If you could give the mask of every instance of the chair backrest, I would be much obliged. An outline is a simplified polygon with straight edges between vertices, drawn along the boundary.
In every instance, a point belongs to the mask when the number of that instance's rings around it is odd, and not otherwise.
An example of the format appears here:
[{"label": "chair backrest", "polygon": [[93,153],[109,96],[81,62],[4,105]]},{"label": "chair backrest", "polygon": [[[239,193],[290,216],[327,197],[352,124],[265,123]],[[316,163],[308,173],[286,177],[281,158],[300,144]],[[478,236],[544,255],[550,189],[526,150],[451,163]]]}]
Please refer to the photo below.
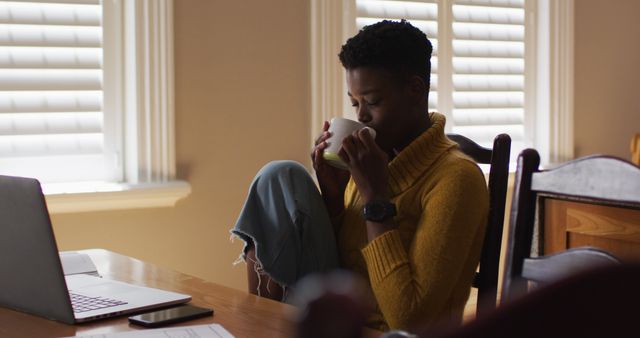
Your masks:
[{"label": "chair backrest", "polygon": [[630,148],[631,152],[631,162],[635,164],[640,166],[640,133],[638,133],[633,136],[631,140],[631,144]]},{"label": "chair backrest", "polygon": [[[507,302],[527,291],[525,283],[519,282],[525,277],[536,277],[531,275],[547,274],[546,279],[558,278],[553,273],[560,271],[564,276],[596,263],[617,262],[615,258],[607,257],[609,252],[627,261],[640,261],[640,238],[636,235],[640,230],[640,168],[624,160],[607,156],[594,156],[577,159],[550,170],[539,170],[540,157],[534,149],[525,149],[518,158],[510,220],[502,287],[501,302]],[[571,250],[551,260],[531,259],[532,247],[539,257],[585,245],[599,247],[607,252],[590,249]]]},{"label": "chair backrest", "polygon": [[476,316],[480,317],[494,309],[496,305],[499,268],[500,255],[504,221],[507,186],[508,182],[511,139],[508,134],[500,134],[495,137],[492,149],[488,149],[461,135],[455,134],[446,135],[458,144],[461,151],[481,164],[490,164],[488,188],[490,197],[488,220],[482,250],[479,268],[472,285],[478,289],[478,296],[476,312]]},{"label": "chair backrest", "polygon": [[599,249],[585,246],[586,247],[572,248],[558,253],[536,257],[524,259],[522,272],[521,276],[524,281],[530,281],[539,284],[548,284],[568,277],[579,272],[604,266],[621,264],[621,261],[609,253]]}]

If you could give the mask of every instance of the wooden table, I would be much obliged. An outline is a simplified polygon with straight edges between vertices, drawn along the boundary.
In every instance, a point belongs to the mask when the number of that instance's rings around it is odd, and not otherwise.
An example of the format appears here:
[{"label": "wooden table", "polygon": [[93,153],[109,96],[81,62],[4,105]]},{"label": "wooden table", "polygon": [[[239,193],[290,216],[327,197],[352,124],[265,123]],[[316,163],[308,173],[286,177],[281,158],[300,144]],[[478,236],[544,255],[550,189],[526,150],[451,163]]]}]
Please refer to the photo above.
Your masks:
[{"label": "wooden table", "polygon": [[[209,282],[198,278],[164,268],[129,257],[101,249],[80,251],[90,255],[102,276],[106,278],[193,295],[191,304],[213,308],[215,312],[214,316],[190,321],[174,326],[218,323],[237,338],[248,337],[293,337],[293,317],[297,312],[295,307]],[[0,337],[58,337],[95,334],[135,330],[141,327],[129,324],[126,316],[74,325],[69,325],[0,307]],[[366,337],[377,337],[381,333],[367,329]]]}]

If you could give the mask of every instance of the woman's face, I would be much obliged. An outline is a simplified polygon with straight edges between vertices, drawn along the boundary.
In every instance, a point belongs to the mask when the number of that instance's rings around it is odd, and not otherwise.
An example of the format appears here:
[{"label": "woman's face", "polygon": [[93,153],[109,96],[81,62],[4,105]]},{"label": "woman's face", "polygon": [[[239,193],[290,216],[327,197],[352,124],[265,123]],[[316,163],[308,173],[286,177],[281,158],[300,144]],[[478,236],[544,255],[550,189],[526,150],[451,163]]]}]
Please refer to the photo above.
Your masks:
[{"label": "woman's face", "polygon": [[385,69],[366,67],[361,67],[348,70],[346,76],[349,96],[359,121],[376,130],[376,142],[383,150],[390,152],[418,127],[417,123],[416,99],[415,90],[411,89],[409,83],[402,82]]}]

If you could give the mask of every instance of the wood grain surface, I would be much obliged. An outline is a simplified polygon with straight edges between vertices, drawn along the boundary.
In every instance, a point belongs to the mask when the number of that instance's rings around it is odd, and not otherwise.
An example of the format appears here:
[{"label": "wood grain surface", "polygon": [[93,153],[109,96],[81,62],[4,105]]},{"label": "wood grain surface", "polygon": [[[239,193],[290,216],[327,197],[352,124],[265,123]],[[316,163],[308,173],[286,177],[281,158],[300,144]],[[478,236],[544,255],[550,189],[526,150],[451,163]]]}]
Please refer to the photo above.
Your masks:
[{"label": "wood grain surface", "polygon": [[624,261],[636,262],[640,260],[640,210],[552,199],[546,199],[544,211],[544,253],[549,254],[580,246],[593,246],[604,250]]},{"label": "wood grain surface", "polygon": [[[292,337],[294,332],[294,317],[298,311],[295,307],[216,284],[188,275],[105,250],[95,249],[82,251],[90,255],[103,277],[135,284],[159,288],[193,295],[192,304],[211,308],[215,311],[214,316],[173,325],[178,326],[219,323],[237,338],[250,337]],[[0,307],[0,337],[32,337],[36,338],[99,334],[144,329],[128,323],[127,316],[74,325],[69,325]],[[373,330],[365,329],[365,337],[378,337],[381,333]]]}]

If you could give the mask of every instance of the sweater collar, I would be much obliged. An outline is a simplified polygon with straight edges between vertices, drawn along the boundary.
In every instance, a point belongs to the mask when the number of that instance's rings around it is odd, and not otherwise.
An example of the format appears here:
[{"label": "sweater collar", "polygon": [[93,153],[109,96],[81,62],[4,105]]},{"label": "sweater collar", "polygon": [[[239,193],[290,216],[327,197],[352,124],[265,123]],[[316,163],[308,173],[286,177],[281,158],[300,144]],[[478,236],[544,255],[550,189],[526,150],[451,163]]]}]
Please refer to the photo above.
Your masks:
[{"label": "sweater collar", "polygon": [[437,113],[430,113],[429,116],[432,126],[420,135],[406,147],[400,151],[396,157],[389,164],[389,188],[392,196],[395,196],[408,188],[445,152],[451,148],[456,146],[456,143],[450,140],[445,136],[444,131],[446,120],[444,115]]}]

